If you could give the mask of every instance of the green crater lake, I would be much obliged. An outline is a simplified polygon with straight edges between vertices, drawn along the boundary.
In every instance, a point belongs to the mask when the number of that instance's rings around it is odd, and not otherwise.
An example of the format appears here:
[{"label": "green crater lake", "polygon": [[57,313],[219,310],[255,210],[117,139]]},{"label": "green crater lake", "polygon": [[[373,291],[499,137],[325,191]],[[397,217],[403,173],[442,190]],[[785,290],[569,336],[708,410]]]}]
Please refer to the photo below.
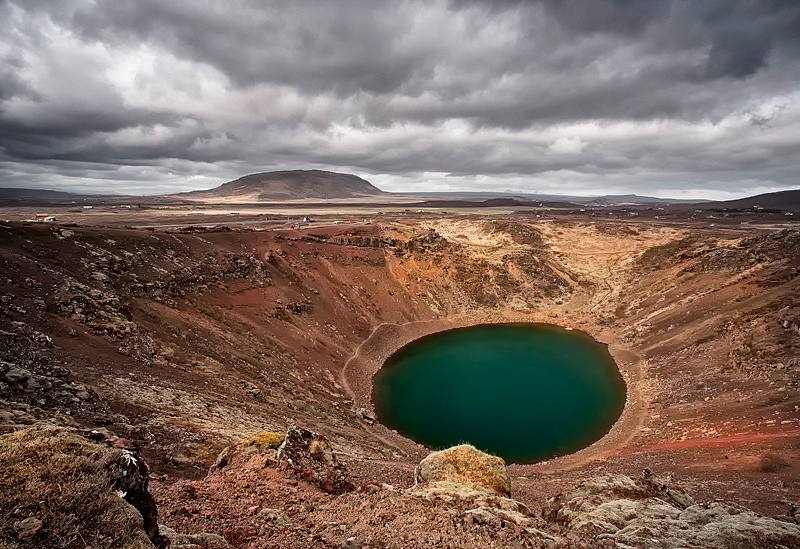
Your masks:
[{"label": "green crater lake", "polygon": [[626,395],[625,383],[606,346],[583,333],[545,324],[488,324],[450,330],[429,335],[414,341],[395,352],[374,377],[372,398],[377,417],[382,424],[429,448],[443,448],[466,442],[513,463],[531,463],[574,452],[596,441],[609,431],[622,412]]}]

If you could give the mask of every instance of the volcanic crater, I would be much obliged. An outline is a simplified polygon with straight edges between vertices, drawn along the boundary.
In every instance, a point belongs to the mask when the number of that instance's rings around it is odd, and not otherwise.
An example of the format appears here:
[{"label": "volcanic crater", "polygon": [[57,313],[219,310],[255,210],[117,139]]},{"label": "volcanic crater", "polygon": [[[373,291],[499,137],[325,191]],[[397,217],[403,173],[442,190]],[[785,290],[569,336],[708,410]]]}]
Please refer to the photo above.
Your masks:
[{"label": "volcanic crater", "polygon": [[[267,227],[182,227],[151,230],[114,226],[3,223],[0,227],[0,321],[4,383],[0,384],[0,428],[7,432],[44,424],[96,430],[136,447],[150,466],[153,490],[165,526],[203,531],[246,529],[246,505],[224,517],[213,510],[213,498],[187,506],[182,490],[211,490],[203,480],[222,449],[260,431],[285,432],[293,423],[325,435],[356,486],[378,482],[402,488],[413,486],[415,465],[431,451],[376,422],[371,396],[373,375],[393,352],[421,336],[456,327],[507,322],[547,323],[585,332],[608,346],[628,386],[623,415],[603,439],[573,454],[538,463],[510,466],[514,498],[539,511],[549,497],[589,478],[615,473],[637,477],[644,469],[674,476],[698,500],[727,499],[766,515],[785,515],[798,498],[800,423],[800,307],[800,230],[763,227],[664,224],[539,217],[520,211],[492,219],[478,215],[409,215],[357,222]],[[295,495],[271,504],[286,504],[290,519],[314,530],[313,515]],[[286,546],[326,546],[312,534],[285,539]],[[226,535],[232,546],[255,547],[253,537]],[[280,546],[278,529],[265,538]]]}]

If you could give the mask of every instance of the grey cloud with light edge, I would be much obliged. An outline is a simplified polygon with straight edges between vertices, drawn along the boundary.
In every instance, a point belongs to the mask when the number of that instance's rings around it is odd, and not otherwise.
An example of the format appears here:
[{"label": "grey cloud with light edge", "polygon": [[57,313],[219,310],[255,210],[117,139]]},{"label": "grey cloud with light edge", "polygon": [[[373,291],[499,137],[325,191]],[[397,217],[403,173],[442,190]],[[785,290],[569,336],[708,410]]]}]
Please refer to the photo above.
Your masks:
[{"label": "grey cloud with light edge", "polygon": [[0,10],[0,185],[64,190],[157,193],[210,187],[257,170],[316,168],[353,172],[388,190],[514,190],[584,194],[632,192],[653,195],[727,197],[800,187],[795,167],[800,164],[800,4],[794,2],[723,0],[695,3],[675,1],[465,1],[210,2],[134,0],[4,1]]}]

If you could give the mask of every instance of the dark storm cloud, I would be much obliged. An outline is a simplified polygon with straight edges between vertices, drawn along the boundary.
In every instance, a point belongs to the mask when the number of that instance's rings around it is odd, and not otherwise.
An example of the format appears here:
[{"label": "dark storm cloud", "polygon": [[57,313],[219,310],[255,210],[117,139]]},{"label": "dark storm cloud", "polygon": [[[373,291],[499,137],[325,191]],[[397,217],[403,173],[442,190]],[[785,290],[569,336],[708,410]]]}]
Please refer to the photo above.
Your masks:
[{"label": "dark storm cloud", "polygon": [[101,186],[103,180],[134,181],[150,178],[163,187],[175,187],[178,176],[197,178],[204,172],[223,179],[255,170],[306,167],[345,169],[377,177],[396,188],[424,174],[453,174],[468,184],[481,175],[525,185],[561,185],[571,176],[578,186],[592,180],[623,186],[672,181],[675,189],[706,186],[722,190],[746,185],[779,187],[797,184],[792,166],[800,162],[797,146],[800,68],[800,3],[771,0],[711,0],[703,2],[640,0],[387,0],[293,1],[95,0],[0,0],[0,184],[25,180],[65,185],[84,174]]},{"label": "dark storm cloud", "polygon": [[257,2],[234,1],[214,3],[165,2],[158,0],[100,0],[88,10],[78,11],[71,18],[73,29],[90,39],[114,42],[121,40],[132,43],[143,41],[156,43],[184,57],[214,66],[241,87],[264,82],[295,85],[314,93],[330,89],[344,95],[361,91],[380,93],[396,90],[427,62],[426,47],[403,43],[404,36],[396,24],[395,12],[403,3],[391,2],[379,6],[365,1],[329,3],[288,1],[271,2],[264,6]]},{"label": "dark storm cloud", "polygon": [[[542,0],[542,4],[558,23],[568,29],[582,33],[602,32],[630,36],[640,35],[654,19],[659,19],[670,12],[670,2],[660,2],[649,0],[622,0],[590,2],[579,0]],[[489,4],[511,6],[518,8],[531,3],[524,0],[502,2],[489,2]],[[476,4],[483,3],[477,0]]]},{"label": "dark storm cloud", "polygon": [[[503,17],[512,23],[497,30],[519,33],[511,44],[488,44],[484,47],[477,41],[486,8],[481,2],[463,3],[442,17],[464,18],[463,31],[450,37],[440,27],[415,20],[416,12],[402,2],[370,3],[362,1],[338,2],[334,5],[299,1],[270,3],[268,9],[242,0],[220,4],[131,0],[102,0],[70,15],[71,28],[89,40],[126,44],[153,43],[187,59],[212,65],[240,88],[264,83],[289,86],[314,94],[330,92],[342,97],[366,92],[378,103],[395,95],[414,96],[426,92],[437,98],[435,105],[422,105],[408,111],[389,108],[387,124],[404,117],[410,120],[438,120],[455,116],[474,119],[478,124],[517,126],[555,119],[700,116],[717,107],[712,99],[699,100],[685,86],[706,78],[747,78],[763,67],[776,46],[790,55],[797,50],[800,4],[781,2],[722,1],[693,4],[632,0],[586,2],[576,0],[504,3]],[[605,55],[630,45],[633,39],[642,59],[662,56],[652,65],[641,67],[635,77],[618,77],[607,83],[600,78]],[[518,84],[510,90],[491,90],[495,82],[512,77]],[[688,51],[705,48],[709,55],[691,60],[684,59]],[[476,89],[495,92],[495,98],[472,97]],[[658,43],[666,32],[673,42]]]},{"label": "dark storm cloud", "polygon": [[[541,5],[565,28],[582,33],[600,33],[636,37],[644,36],[648,28],[659,25],[668,30],[673,41],[672,47],[694,43],[711,46],[704,75],[709,78],[731,77],[743,78],[751,75],[766,65],[769,56],[776,48],[788,56],[795,57],[800,49],[800,4],[783,0],[723,0],[699,2],[676,2],[645,0],[605,0],[594,2],[578,0],[542,0]],[[452,2],[456,5],[487,5],[495,8],[520,9],[535,3],[527,0],[463,0]]]}]

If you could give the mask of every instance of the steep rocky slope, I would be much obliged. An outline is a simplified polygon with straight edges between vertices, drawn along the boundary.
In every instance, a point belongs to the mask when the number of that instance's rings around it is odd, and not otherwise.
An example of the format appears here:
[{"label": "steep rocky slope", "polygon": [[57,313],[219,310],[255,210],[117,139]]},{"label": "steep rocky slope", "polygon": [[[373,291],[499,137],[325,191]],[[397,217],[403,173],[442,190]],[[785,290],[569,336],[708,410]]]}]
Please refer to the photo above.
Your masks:
[{"label": "steep rocky slope", "polygon": [[[333,226],[299,230],[138,230],[115,228],[12,224],[0,225],[0,329],[3,340],[0,370],[0,426],[5,432],[40,423],[92,428],[139,448],[156,476],[158,501],[171,510],[183,496],[181,485],[200,481],[223,447],[261,431],[285,432],[291,422],[324,434],[348,470],[353,485],[385,482],[403,490],[414,485],[413,469],[428,451],[375,423],[369,400],[371,374],[397,346],[426,333],[476,322],[521,321],[550,322],[586,331],[609,345],[628,383],[629,399],[622,417],[606,438],[579,453],[539,464],[511,466],[513,496],[538,514],[548,498],[582,480],[614,472],[637,478],[646,467],[658,473],[671,471],[698,501],[723,498],[770,515],[785,515],[798,497],[798,390],[798,231],[764,232],[746,228],[722,229],[548,221],[543,223],[520,215],[492,220],[453,218],[374,225]],[[425,503],[408,503],[409,520],[425,520]],[[216,498],[193,503],[196,514],[215,513]],[[291,518],[307,502],[299,500],[280,509]],[[205,530],[206,526],[177,520],[167,524]],[[326,502],[333,514],[344,499]],[[256,482],[232,476],[230,483]]]}]

